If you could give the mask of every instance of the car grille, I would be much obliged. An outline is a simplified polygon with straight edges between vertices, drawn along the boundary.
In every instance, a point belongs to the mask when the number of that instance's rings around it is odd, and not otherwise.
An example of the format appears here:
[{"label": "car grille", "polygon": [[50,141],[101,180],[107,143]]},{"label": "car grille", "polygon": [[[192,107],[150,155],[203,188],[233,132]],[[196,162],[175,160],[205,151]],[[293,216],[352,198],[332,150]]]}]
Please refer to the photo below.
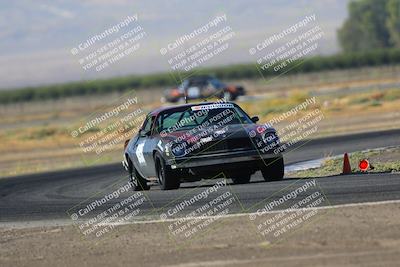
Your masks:
[{"label": "car grille", "polygon": [[226,139],[211,141],[203,145],[199,150],[200,153],[203,154],[218,152],[233,150],[243,149],[244,150],[249,150],[254,148],[254,146],[251,141],[247,136],[246,138],[242,138]]}]

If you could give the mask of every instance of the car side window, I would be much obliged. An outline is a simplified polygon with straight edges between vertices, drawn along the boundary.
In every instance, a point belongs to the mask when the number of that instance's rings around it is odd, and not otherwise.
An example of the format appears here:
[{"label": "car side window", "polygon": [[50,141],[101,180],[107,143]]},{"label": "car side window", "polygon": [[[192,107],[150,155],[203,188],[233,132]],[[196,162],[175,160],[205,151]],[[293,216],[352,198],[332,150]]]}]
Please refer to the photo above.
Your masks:
[{"label": "car side window", "polygon": [[244,111],[239,108],[235,106],[236,119],[239,119],[240,121],[240,123],[245,124],[252,124],[253,122],[251,120]]},{"label": "car side window", "polygon": [[152,128],[154,120],[154,116],[150,117],[148,117],[145,122],[142,128],[142,130],[145,130],[143,131],[148,132],[152,130]]},{"label": "car side window", "polygon": [[156,122],[155,133],[161,133],[161,132],[163,129],[163,115],[161,115],[163,114],[159,115]]}]

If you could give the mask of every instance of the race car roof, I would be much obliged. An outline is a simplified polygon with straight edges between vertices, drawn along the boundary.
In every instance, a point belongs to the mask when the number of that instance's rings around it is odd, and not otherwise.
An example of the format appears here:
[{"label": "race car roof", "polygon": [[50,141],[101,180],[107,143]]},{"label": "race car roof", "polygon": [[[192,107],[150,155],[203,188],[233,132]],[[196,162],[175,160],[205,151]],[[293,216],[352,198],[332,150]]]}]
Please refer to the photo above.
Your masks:
[{"label": "race car roof", "polygon": [[234,103],[228,102],[218,103],[220,102],[200,102],[198,103],[193,103],[185,104],[170,106],[164,106],[151,111],[149,115],[153,116],[157,116],[160,113],[165,111],[177,109],[176,110],[187,108],[190,108],[194,106],[202,106],[211,105],[228,104],[235,105]]}]

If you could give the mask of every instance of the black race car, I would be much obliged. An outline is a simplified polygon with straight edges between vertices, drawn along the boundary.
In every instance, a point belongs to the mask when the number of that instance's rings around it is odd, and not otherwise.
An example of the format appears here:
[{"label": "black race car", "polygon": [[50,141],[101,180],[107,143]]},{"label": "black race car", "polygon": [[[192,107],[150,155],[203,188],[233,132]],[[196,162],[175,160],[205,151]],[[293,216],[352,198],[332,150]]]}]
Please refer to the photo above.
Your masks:
[{"label": "black race car", "polygon": [[238,96],[241,96],[245,94],[245,89],[241,86],[227,85],[216,78],[211,76],[196,76],[184,80],[177,88],[173,88],[165,91],[164,96],[165,101],[173,103],[186,100],[199,99],[205,99],[213,97],[219,98],[223,98],[228,101],[232,101],[236,100]]},{"label": "black race car", "polygon": [[250,118],[236,103],[226,102],[188,104],[160,108],[149,113],[137,135],[125,142],[123,166],[129,173],[135,190],[149,190],[148,182],[152,180],[158,182],[162,190],[177,189],[182,181],[197,181],[202,179],[212,178],[221,173],[236,184],[249,183],[251,175],[260,169],[266,181],[282,180],[284,173],[284,163],[279,139],[274,128],[256,124],[258,116]]}]

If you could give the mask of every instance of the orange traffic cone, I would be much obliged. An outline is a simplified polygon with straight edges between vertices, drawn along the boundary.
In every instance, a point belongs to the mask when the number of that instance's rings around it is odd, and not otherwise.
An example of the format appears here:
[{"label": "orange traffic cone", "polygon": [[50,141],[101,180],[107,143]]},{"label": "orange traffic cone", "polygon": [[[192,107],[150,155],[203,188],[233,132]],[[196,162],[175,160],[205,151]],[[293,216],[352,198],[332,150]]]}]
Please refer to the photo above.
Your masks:
[{"label": "orange traffic cone", "polygon": [[342,174],[350,174],[351,172],[351,168],[348,155],[347,153],[344,153],[343,165],[343,169]]}]

